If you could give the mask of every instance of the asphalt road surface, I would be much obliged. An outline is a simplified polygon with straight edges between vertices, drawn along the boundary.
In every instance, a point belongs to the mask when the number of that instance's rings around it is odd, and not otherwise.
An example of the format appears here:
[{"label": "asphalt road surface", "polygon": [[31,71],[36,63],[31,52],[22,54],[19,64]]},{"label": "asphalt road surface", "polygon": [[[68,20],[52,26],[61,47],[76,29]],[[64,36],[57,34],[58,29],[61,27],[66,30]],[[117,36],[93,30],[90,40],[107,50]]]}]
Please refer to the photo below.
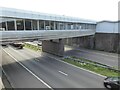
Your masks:
[{"label": "asphalt road surface", "polygon": [[37,79],[27,71],[20,65],[13,60],[14,59],[9,56],[3,51],[2,52],[2,58],[3,62],[2,60],[2,66],[7,76],[7,77],[9,80],[13,88],[47,88],[47,86],[46,86]]},{"label": "asphalt road surface", "polygon": [[75,48],[67,47],[66,45],[65,50],[65,56],[73,56],[85,58],[89,60],[95,61],[100,63],[108,65],[114,67],[118,68],[118,54],[104,52],[102,51],[98,51],[85,49]]},{"label": "asphalt road surface", "polygon": [[[50,57],[41,55],[40,52],[35,52],[31,50],[25,49],[20,50],[16,50],[10,47],[6,48],[3,49],[12,56],[26,67],[33,73],[46,83],[53,88],[104,88],[103,83],[103,81],[105,77],[100,76],[89,72],[72,66],[57,60]],[[12,59],[9,57],[4,53],[3,54],[3,64],[5,65],[4,68],[5,71],[9,77],[11,81],[15,88],[16,87],[36,87],[47,87],[44,85],[38,80],[28,72],[22,66],[17,63]]]}]

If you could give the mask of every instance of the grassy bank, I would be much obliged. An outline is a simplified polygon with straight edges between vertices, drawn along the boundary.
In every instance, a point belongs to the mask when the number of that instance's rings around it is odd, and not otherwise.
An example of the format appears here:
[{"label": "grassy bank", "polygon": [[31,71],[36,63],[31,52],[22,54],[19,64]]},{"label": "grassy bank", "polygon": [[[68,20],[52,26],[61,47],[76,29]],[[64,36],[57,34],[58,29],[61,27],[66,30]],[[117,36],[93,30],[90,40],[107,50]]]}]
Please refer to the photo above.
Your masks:
[{"label": "grassy bank", "polygon": [[[92,71],[105,76],[119,76],[120,74],[120,72],[115,71],[105,68],[98,66],[94,66],[96,65],[83,63],[77,61],[71,60],[67,58],[66,58],[62,60],[66,61],[65,62],[69,63],[82,68]],[[90,60],[86,60],[89,61],[90,63]]]},{"label": "grassy bank", "polygon": [[24,46],[26,48],[28,48],[35,51],[42,51],[42,48],[39,46],[32,45],[27,43],[25,43]]}]

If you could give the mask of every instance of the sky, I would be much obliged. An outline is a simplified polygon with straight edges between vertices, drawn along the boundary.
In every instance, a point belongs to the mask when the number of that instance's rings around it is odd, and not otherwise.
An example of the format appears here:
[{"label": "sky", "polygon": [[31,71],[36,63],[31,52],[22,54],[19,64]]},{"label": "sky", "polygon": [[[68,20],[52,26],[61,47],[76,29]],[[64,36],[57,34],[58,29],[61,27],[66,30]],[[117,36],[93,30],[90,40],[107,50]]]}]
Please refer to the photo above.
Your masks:
[{"label": "sky", "polygon": [[26,10],[35,11],[43,13],[53,14],[69,16],[76,17],[84,19],[88,19],[97,21],[108,20],[113,21],[117,21],[118,19],[118,3],[120,0],[0,0],[0,7],[7,7],[11,8],[22,9]]}]

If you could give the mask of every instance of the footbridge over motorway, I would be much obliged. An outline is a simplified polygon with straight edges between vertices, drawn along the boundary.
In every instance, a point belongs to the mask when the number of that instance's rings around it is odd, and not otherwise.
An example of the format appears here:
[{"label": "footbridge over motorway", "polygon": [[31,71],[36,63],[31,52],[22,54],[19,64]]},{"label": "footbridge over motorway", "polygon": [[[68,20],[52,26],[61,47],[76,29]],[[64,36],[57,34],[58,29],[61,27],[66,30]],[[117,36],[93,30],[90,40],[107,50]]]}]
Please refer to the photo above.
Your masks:
[{"label": "footbridge over motorway", "polygon": [[82,19],[72,17],[64,16],[49,14],[35,12],[22,10],[15,9],[11,8],[7,8],[1,7],[2,12],[0,12],[0,36],[0,43],[9,43],[19,41],[38,40],[42,40],[43,50],[43,51],[50,52],[55,52],[52,54],[62,55],[63,55],[64,48],[63,39],[66,38],[77,37],[90,35],[94,35],[96,30],[96,22],[94,21]]}]

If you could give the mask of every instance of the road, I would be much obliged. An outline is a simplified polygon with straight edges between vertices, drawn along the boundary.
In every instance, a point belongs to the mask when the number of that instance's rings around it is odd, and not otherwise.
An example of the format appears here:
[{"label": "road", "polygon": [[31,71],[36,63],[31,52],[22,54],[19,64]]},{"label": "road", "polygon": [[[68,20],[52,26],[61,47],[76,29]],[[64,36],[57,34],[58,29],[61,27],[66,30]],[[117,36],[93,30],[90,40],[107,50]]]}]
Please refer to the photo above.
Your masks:
[{"label": "road", "polygon": [[[10,47],[6,48],[4,48],[5,51],[11,55],[17,60],[20,62],[36,75],[41,79],[47,83],[47,84],[53,88],[104,88],[103,83],[103,81],[105,77],[102,77],[100,76],[89,72],[78,68],[76,68],[70,65],[57,60],[50,57],[44,55],[44,56],[39,53],[41,52],[35,52],[31,50],[25,49],[20,50],[16,50]],[[13,64],[9,64],[4,67],[5,71],[8,75],[15,87],[26,87],[24,86],[30,87],[28,86],[32,87],[31,83],[37,87],[40,87],[39,84],[43,85],[42,87],[45,87],[45,85],[42,84],[36,80],[33,76],[17,63],[12,61],[14,61],[15,60],[11,60],[6,58],[2,60],[5,64],[11,61],[12,63]]]},{"label": "road", "polygon": [[66,46],[65,49],[65,56],[73,56],[80,57],[90,60],[98,62],[104,64],[114,67],[118,68],[118,54],[104,52],[102,51],[89,50],[87,49],[73,48]]},{"label": "road", "polygon": [[8,79],[9,79],[11,84],[13,88],[48,88],[37,79],[27,71],[20,65],[16,62],[9,56],[3,51],[2,52],[2,58],[3,62],[2,60],[2,66],[6,74]]}]

